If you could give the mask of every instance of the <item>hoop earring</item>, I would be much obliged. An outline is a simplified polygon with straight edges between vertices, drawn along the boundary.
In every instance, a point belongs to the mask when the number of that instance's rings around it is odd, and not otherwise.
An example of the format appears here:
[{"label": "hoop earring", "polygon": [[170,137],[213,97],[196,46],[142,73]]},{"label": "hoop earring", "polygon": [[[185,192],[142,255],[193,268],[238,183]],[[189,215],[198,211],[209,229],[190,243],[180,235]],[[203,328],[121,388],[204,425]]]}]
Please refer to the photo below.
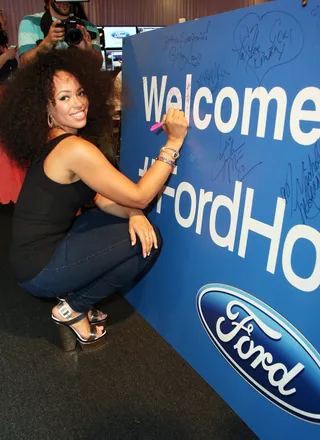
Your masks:
[{"label": "hoop earring", "polygon": [[54,126],[53,118],[52,118],[51,114],[48,113],[47,117],[47,121],[49,128],[53,128]]}]

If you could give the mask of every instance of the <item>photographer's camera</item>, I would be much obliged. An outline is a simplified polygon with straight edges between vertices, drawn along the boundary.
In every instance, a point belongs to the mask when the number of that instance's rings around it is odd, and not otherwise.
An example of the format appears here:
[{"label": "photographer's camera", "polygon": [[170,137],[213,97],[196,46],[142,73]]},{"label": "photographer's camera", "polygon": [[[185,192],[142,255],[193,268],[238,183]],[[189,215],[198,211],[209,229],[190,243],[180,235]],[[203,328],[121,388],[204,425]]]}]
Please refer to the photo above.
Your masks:
[{"label": "photographer's camera", "polygon": [[57,27],[63,27],[65,31],[65,42],[70,46],[78,45],[83,39],[83,34],[81,30],[76,26],[79,25],[77,24],[82,25],[82,21],[76,17],[70,17],[65,21],[61,22]]}]

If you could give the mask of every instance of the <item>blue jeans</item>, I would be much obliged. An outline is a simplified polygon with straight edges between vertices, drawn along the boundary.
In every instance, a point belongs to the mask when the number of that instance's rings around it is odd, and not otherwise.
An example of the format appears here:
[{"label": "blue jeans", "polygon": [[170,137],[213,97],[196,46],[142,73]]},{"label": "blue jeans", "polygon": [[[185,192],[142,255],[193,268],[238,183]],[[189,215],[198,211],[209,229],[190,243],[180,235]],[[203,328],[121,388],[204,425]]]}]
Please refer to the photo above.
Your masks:
[{"label": "blue jeans", "polygon": [[158,229],[154,227],[158,242],[158,249],[153,249],[149,257],[143,258],[140,240],[138,238],[136,245],[132,247],[128,229],[128,220],[123,219],[109,215],[97,209],[92,209],[77,217],[64,240],[58,245],[49,264],[32,280],[20,283],[21,287],[36,296],[47,297],[68,296],[67,301],[73,310],[80,312],[87,312],[93,305],[117,290],[131,285],[146,272],[151,268],[159,254],[162,242]]}]

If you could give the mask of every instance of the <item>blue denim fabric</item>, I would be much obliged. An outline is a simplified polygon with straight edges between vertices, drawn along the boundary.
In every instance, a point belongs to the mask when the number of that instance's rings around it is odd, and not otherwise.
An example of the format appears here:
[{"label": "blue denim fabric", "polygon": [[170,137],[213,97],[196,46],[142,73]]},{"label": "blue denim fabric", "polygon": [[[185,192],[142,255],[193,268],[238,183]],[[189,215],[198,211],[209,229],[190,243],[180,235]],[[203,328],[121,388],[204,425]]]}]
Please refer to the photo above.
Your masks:
[{"label": "blue denim fabric", "polygon": [[97,302],[114,292],[132,283],[153,265],[159,253],[162,243],[158,229],[154,227],[158,240],[158,250],[153,249],[149,257],[143,258],[141,244],[138,238],[136,246],[132,246],[128,230],[128,220],[118,218],[107,214],[94,208],[77,217],[64,240],[58,245],[50,262],[36,277],[27,282],[19,283],[21,287],[36,296],[47,297],[68,296],[67,301],[74,311],[81,312],[86,312]]}]

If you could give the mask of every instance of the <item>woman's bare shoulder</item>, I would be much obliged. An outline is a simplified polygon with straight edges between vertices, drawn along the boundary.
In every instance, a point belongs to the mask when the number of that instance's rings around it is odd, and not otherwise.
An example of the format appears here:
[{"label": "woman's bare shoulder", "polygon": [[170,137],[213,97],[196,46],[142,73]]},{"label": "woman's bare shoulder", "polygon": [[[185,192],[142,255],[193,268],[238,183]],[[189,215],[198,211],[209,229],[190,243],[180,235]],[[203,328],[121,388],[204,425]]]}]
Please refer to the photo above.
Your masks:
[{"label": "woman's bare shoulder", "polygon": [[78,166],[81,168],[84,166],[88,166],[89,163],[94,163],[99,166],[102,163],[108,162],[107,160],[99,148],[91,142],[76,135],[72,135],[67,137],[60,142],[59,147],[56,152],[67,168],[72,170]]},{"label": "woman's bare shoulder", "polygon": [[91,142],[76,135],[71,135],[62,140],[59,144],[60,148],[63,150],[66,155],[71,155],[85,153],[86,151],[90,152],[91,151],[99,150],[97,146],[96,146]]}]

